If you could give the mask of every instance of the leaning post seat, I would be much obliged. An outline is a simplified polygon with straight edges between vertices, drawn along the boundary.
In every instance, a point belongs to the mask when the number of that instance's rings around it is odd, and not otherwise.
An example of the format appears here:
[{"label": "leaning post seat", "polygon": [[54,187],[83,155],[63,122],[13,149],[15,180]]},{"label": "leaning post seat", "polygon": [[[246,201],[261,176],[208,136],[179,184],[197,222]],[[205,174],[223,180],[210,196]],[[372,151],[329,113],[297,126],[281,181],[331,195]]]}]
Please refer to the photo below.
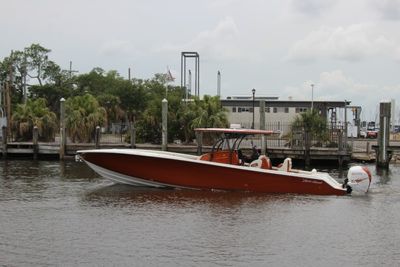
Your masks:
[{"label": "leaning post seat", "polygon": [[258,159],[250,163],[250,167],[256,167],[264,169],[272,169],[272,165],[270,160],[269,157],[268,157],[264,155],[260,155]]},{"label": "leaning post seat", "polygon": [[292,162],[291,158],[286,158],[283,163],[278,166],[278,170],[283,171],[290,172],[292,168]]}]

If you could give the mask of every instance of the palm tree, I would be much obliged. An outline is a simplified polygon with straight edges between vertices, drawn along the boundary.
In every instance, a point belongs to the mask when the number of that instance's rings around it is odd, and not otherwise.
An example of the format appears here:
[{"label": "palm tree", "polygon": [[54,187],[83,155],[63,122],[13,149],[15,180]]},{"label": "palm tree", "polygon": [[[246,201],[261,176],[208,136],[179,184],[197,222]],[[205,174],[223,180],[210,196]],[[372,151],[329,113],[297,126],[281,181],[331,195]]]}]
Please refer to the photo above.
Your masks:
[{"label": "palm tree", "polygon": [[306,138],[310,141],[315,140],[319,142],[324,142],[328,140],[328,132],[326,119],[325,119],[318,114],[317,110],[313,109],[314,110],[308,110],[302,113],[295,117],[295,120],[291,123],[292,132],[296,131],[300,131],[309,135],[309,138]]},{"label": "palm tree", "polygon": [[26,104],[18,104],[13,114],[12,119],[12,130],[15,135],[17,140],[21,140],[24,141],[32,139],[33,131],[34,126],[38,127],[39,139],[45,141],[49,141],[53,139],[57,126],[57,118],[55,113],[51,112],[47,106],[46,100],[42,98],[39,98],[35,100],[28,99]]},{"label": "palm tree", "polygon": [[66,123],[67,131],[69,135],[73,142],[77,141],[82,142],[90,142],[97,126],[101,126],[105,124],[106,120],[106,110],[100,106],[96,98],[89,94],[86,94],[82,96],[78,96],[71,98],[66,101]]},{"label": "palm tree", "polygon": [[[186,138],[190,138],[194,137],[194,129],[201,127],[208,127],[223,128],[228,126],[228,122],[227,115],[225,109],[221,106],[220,100],[218,96],[210,97],[212,96],[205,95],[201,101],[199,98],[194,98],[194,100],[183,113],[181,117],[184,127],[185,141],[190,141]],[[206,143],[207,141],[205,138],[204,140]]]}]

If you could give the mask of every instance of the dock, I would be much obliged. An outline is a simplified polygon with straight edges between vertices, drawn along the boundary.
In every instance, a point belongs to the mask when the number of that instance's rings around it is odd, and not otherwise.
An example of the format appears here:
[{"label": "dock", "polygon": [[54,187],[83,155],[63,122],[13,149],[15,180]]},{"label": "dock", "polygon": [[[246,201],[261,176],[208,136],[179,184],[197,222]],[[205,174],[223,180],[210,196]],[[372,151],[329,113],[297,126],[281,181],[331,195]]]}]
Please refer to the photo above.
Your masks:
[{"label": "dock", "polygon": [[[44,143],[40,142],[36,145],[30,142],[9,142],[5,151],[4,146],[0,146],[0,153],[3,158],[15,158],[17,157],[32,158],[36,157],[41,158],[51,158],[58,159],[60,151],[60,144],[56,142],[50,143]],[[350,162],[352,159],[352,153],[343,151],[338,153],[337,148],[311,148],[310,153],[311,160],[318,160],[333,161],[337,163],[340,157],[345,162]],[[300,161],[304,160],[305,150],[297,148],[277,147],[267,147],[267,154],[272,160],[281,161],[287,157]],[[74,157],[78,150],[91,149],[96,149],[95,143],[70,143],[66,145],[65,156]],[[189,145],[175,144],[168,144],[168,151],[182,153],[193,154],[197,154],[197,145],[193,144]],[[131,148],[130,144],[126,143],[102,143],[98,148],[119,148],[126,149]],[[162,149],[161,145],[153,144],[136,144],[135,148],[141,149],[158,150]],[[203,152],[207,152],[211,150],[211,146],[203,146]],[[249,154],[252,148],[244,148],[243,151],[248,150]]]}]

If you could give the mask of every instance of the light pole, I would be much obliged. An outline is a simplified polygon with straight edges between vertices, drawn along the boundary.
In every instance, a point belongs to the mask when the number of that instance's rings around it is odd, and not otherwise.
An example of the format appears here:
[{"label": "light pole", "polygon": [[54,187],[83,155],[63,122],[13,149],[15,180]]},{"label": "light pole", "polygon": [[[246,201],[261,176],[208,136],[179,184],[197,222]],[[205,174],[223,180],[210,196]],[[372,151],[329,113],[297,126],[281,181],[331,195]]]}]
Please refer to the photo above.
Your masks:
[{"label": "light pole", "polygon": [[252,127],[250,128],[254,129],[254,116],[255,112],[254,114],[255,102],[255,93],[256,91],[253,87],[252,92],[252,102],[253,108],[252,112],[253,110],[252,114],[253,112],[252,117]]},{"label": "light pole", "polygon": [[314,84],[311,84],[312,93],[311,106],[311,111],[313,111],[313,98]]}]

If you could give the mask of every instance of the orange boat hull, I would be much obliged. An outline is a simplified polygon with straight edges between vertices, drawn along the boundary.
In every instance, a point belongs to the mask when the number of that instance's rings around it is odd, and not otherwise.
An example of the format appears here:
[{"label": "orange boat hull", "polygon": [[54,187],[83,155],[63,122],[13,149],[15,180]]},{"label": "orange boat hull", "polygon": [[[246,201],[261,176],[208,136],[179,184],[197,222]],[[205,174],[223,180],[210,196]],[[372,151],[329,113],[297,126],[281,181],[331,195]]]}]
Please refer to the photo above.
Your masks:
[{"label": "orange boat hull", "polygon": [[82,153],[80,155],[82,159],[91,164],[118,174],[128,177],[132,177],[158,184],[173,187],[179,187],[204,190],[222,190],[245,191],[272,193],[286,193],[305,194],[328,195],[345,195],[347,190],[333,187],[323,180],[314,179],[310,178],[287,174],[280,172],[255,169],[248,167],[241,167],[224,164],[216,164],[205,161],[195,160],[183,160],[171,159],[167,157],[157,157],[125,153],[103,153],[99,150],[98,152]]}]

